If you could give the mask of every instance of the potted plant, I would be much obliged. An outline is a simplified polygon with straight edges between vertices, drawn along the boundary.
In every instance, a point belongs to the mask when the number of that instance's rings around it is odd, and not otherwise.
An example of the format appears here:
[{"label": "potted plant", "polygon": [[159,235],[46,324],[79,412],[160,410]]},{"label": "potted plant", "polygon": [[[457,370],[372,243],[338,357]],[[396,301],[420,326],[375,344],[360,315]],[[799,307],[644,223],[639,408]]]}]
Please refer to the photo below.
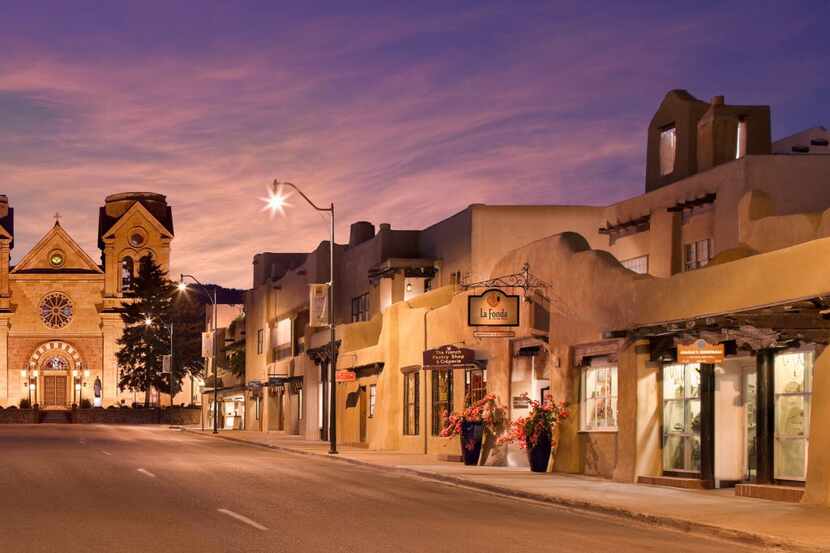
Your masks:
[{"label": "potted plant", "polygon": [[498,443],[505,443],[518,442],[520,447],[527,450],[529,464],[532,472],[546,472],[552,451],[555,455],[554,436],[558,435],[558,428],[561,421],[570,417],[566,402],[555,402],[551,396],[547,395],[544,402],[534,400],[530,401],[530,413],[525,417],[521,417],[512,422],[508,433],[500,439]]},{"label": "potted plant", "polygon": [[504,423],[506,408],[499,404],[495,394],[488,394],[483,398],[470,405],[460,413],[453,413],[448,415],[446,424],[439,434],[444,437],[460,436],[464,465],[478,465],[485,433],[489,433],[493,436],[497,435]]}]

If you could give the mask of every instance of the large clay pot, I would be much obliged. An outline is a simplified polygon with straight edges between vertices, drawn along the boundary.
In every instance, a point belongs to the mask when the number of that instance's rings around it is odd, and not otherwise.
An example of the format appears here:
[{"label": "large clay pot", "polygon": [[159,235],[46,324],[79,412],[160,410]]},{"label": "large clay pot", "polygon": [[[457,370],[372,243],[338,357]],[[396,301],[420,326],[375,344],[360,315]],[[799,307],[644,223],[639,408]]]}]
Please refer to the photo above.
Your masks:
[{"label": "large clay pot", "polygon": [[480,422],[476,423],[472,422],[463,422],[460,435],[462,452],[465,465],[471,466],[479,464],[478,463],[482,447],[484,428],[484,424]]},{"label": "large clay pot", "polygon": [[552,446],[552,437],[550,431],[540,433],[537,442],[535,446],[528,445],[527,451],[530,468],[534,472],[546,472],[549,463]]}]

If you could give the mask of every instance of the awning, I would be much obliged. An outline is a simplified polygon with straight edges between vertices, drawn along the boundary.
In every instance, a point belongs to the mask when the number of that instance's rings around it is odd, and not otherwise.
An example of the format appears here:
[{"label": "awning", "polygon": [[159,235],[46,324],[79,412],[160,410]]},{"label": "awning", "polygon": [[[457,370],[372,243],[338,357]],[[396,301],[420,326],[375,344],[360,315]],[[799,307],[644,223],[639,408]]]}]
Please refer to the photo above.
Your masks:
[{"label": "awning", "polygon": [[756,350],[769,347],[785,346],[797,342],[802,342],[826,344],[830,343],[830,294],[740,310],[706,315],[700,317],[635,326],[625,333],[629,340],[648,338],[671,342],[680,341],[686,342],[703,337],[708,343],[736,342],[738,348]]}]

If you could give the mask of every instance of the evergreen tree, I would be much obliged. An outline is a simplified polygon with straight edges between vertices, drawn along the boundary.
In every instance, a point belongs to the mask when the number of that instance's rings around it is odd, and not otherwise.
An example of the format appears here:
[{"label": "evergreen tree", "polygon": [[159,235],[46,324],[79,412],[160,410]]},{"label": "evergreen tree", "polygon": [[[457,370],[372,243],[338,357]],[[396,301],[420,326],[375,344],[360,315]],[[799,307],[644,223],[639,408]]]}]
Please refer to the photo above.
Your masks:
[{"label": "evergreen tree", "polygon": [[146,257],[140,263],[139,273],[134,281],[121,315],[124,326],[124,332],[118,341],[119,349],[116,355],[121,371],[118,388],[145,392],[145,407],[149,405],[149,389],[169,390],[169,380],[162,372],[162,356],[170,353],[170,323],[173,313],[175,287],[166,274],[152,258]]}]

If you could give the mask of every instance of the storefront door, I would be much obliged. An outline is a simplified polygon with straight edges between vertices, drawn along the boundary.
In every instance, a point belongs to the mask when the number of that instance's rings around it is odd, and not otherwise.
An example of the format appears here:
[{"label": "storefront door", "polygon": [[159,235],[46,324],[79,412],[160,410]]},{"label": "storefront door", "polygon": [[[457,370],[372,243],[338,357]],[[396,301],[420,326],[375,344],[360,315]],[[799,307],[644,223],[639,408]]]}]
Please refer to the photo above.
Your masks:
[{"label": "storefront door", "polygon": [[687,474],[691,476],[701,475],[701,381],[699,364],[671,364],[663,367],[663,471],[669,473]]},{"label": "storefront door", "polygon": [[359,414],[360,420],[359,425],[359,439],[360,443],[366,443],[367,441],[368,408],[368,399],[366,386],[361,386],[359,390],[360,395],[359,400],[359,408],[360,412]]},{"label": "storefront door", "polygon": [[774,474],[776,480],[802,481],[806,479],[812,383],[813,355],[811,351],[782,352],[775,356],[775,382],[774,386],[775,402],[774,456]]}]

